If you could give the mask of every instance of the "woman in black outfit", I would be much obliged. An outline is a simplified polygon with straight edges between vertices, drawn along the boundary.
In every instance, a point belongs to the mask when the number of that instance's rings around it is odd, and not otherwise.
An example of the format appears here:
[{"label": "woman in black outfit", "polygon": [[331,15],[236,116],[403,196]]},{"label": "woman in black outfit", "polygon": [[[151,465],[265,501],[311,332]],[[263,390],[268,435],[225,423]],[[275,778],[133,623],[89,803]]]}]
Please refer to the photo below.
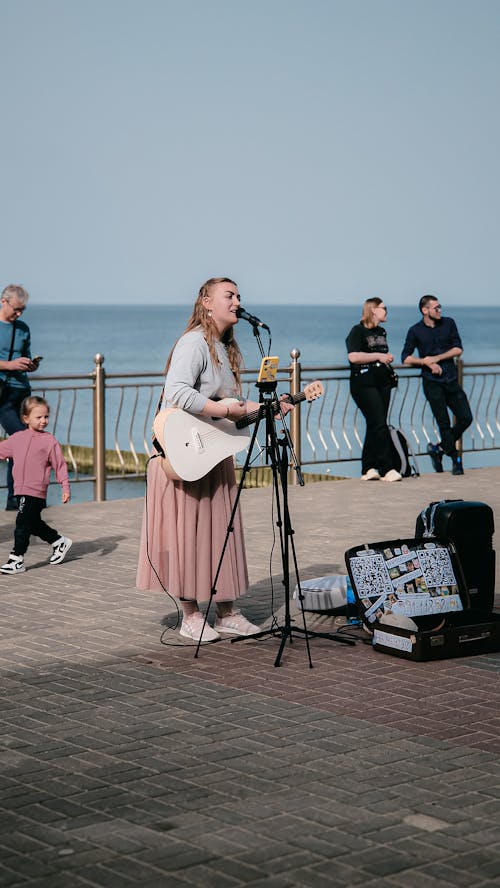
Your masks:
[{"label": "woman in black outfit", "polygon": [[362,480],[382,480],[390,482],[401,481],[403,476],[394,468],[395,456],[387,424],[387,415],[390,401],[391,387],[389,366],[395,358],[388,350],[386,332],[381,323],[387,318],[387,310],[382,299],[375,297],[364,301],[361,321],[352,328],[346,340],[349,361],[351,366],[350,387],[351,395],[366,420],[366,431],[362,454]]}]

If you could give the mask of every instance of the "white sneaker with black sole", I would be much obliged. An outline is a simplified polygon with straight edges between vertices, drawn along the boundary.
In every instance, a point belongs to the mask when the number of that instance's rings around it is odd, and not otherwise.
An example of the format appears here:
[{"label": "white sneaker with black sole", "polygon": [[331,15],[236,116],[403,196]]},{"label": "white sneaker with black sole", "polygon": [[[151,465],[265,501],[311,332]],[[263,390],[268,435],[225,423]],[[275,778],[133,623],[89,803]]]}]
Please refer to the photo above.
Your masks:
[{"label": "white sneaker with black sole", "polygon": [[17,556],[11,553],[7,562],[0,567],[0,572],[4,574],[15,574],[25,572],[26,568],[23,556]]},{"label": "white sneaker with black sole", "polygon": [[50,557],[49,562],[52,564],[58,564],[63,561],[72,544],[72,540],[63,536],[62,536],[52,544],[53,547],[53,553]]}]

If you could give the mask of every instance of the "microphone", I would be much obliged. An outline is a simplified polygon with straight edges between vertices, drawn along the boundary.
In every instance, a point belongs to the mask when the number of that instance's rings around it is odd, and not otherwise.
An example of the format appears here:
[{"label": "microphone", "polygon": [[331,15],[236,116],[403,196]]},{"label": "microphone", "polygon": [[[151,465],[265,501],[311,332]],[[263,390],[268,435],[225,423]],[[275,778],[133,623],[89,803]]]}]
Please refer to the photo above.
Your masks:
[{"label": "microphone", "polygon": [[251,324],[255,327],[261,327],[266,330],[270,333],[269,327],[257,317],[249,313],[244,309],[242,307],[238,307],[236,314],[239,319],[245,320]]}]

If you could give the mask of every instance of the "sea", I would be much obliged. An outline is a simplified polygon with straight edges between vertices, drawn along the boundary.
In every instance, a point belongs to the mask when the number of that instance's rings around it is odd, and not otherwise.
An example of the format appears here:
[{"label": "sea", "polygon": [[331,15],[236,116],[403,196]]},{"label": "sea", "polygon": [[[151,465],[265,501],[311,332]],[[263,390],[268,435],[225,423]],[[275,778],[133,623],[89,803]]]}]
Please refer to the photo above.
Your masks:
[{"label": "sea", "polygon": [[[40,377],[70,374],[87,374],[93,371],[95,354],[103,354],[106,373],[160,373],[172,346],[185,327],[192,305],[149,305],[139,302],[133,305],[41,305],[32,300],[22,318],[30,325],[33,355],[43,355],[39,373]],[[304,298],[304,305],[243,304],[245,309],[262,320],[270,330],[258,328],[264,353],[279,356],[281,367],[290,365],[292,350],[298,349],[303,367],[312,368],[346,364],[345,338],[352,326],[360,320],[361,307],[356,305],[312,305]],[[463,340],[464,360],[469,363],[500,363],[500,308],[489,306],[450,306],[443,304],[443,315],[455,318]],[[389,346],[398,364],[407,329],[421,317],[415,306],[389,306],[386,325]],[[237,327],[237,337],[247,368],[257,368],[260,364],[261,352],[252,325],[241,319]],[[108,484],[109,498],[141,496],[144,488],[143,481],[117,481]],[[73,499],[83,501],[93,498],[91,483],[73,485]],[[50,499],[55,502],[59,491],[51,488]],[[489,454],[496,464],[498,454]]]},{"label": "sea", "polygon": [[[32,301],[23,317],[30,327],[32,339],[32,354],[44,355],[39,374],[48,375],[91,372],[94,367],[94,358],[97,353],[104,354],[107,373],[161,372],[172,345],[184,329],[191,306],[154,306],[138,303],[133,306],[85,305],[43,306]],[[302,305],[244,305],[246,310],[260,318],[270,329],[271,335],[260,329],[263,347],[267,354],[278,355],[283,366],[289,365],[291,349],[300,349],[300,361],[307,366],[344,364],[346,360],[345,338],[350,329],[360,318],[360,306],[323,306],[307,304]],[[500,362],[500,307],[450,306],[443,304],[443,314],[455,318],[463,340],[465,362]],[[421,317],[414,307],[389,305],[386,327],[389,347],[398,362],[407,329]],[[237,328],[237,337],[247,367],[257,367],[260,363],[260,353],[253,328],[247,321],[239,320]]]}]

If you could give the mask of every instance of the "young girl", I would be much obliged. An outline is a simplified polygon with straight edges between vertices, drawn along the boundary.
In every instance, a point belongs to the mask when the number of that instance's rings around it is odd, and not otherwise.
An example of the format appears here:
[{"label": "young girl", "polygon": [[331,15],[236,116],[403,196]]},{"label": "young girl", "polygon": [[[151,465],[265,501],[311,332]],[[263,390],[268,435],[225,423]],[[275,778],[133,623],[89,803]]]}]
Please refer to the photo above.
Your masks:
[{"label": "young girl", "polygon": [[25,571],[24,558],[32,533],[52,545],[53,550],[48,562],[55,564],[62,562],[72,544],[72,540],[61,535],[42,520],[41,513],[46,506],[46,496],[52,468],[62,488],[62,502],[70,501],[70,490],[67,467],[60,445],[53,435],[45,431],[49,421],[49,405],[43,397],[31,396],[24,399],[21,406],[21,418],[27,428],[12,435],[0,444],[0,459],[13,458],[14,493],[19,498],[19,510],[17,515],[14,537],[14,547],[7,562],[0,567],[0,572],[7,574],[17,574]]}]

